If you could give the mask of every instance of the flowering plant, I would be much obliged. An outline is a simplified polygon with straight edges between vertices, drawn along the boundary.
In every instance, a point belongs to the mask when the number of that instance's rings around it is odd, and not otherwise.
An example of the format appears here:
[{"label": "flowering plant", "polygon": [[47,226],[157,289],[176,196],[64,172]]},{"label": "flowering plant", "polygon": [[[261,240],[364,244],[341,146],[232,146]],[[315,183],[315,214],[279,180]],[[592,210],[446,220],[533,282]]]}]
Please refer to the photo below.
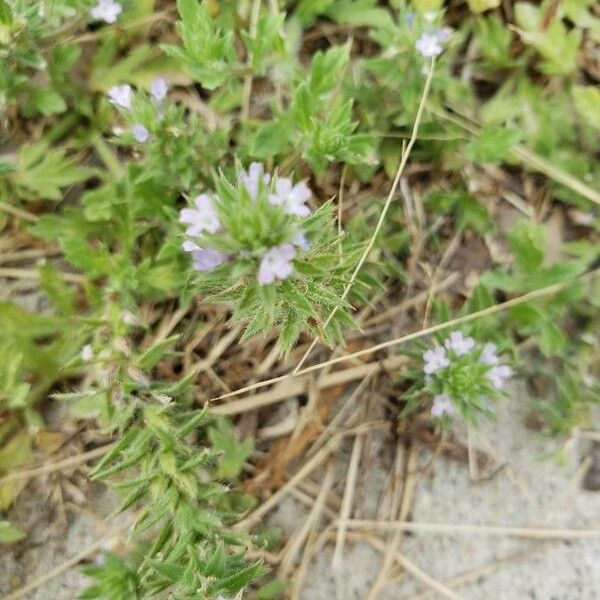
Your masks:
[{"label": "flowering plant", "polygon": [[152,80],[147,89],[135,89],[128,83],[113,85],[107,91],[107,100],[119,113],[126,127],[119,126],[114,128],[117,142],[125,146],[132,145],[143,158],[143,171],[138,180],[150,180],[167,191],[179,193],[183,189],[188,189],[199,180],[209,182],[209,166],[222,157],[227,150],[226,131],[220,128],[209,128],[206,122],[197,114],[186,110],[185,106],[169,101],[170,86],[167,79],[159,75]]},{"label": "flowering plant", "polygon": [[[340,238],[332,229],[331,206],[328,202],[313,211],[310,205],[312,193],[305,181],[297,182],[283,175],[266,173],[262,164],[253,162],[245,172],[238,164],[236,180],[232,182],[222,174],[215,178],[215,193],[201,193],[194,198],[192,206],[181,210],[179,219],[186,227],[182,248],[191,255],[193,273],[192,282],[195,290],[209,293],[211,301],[226,301],[233,305],[233,319],[248,322],[243,339],[280,327],[280,347],[288,351],[305,327],[331,341],[341,336],[341,326],[353,325],[347,302],[340,301],[348,271],[353,263],[353,252],[340,254]],[[326,328],[324,322],[335,308],[336,313]]]},{"label": "flowering plant", "polygon": [[501,364],[497,346],[493,343],[479,344],[473,337],[465,336],[461,331],[454,331],[446,338],[422,353],[423,367],[421,372],[413,374],[415,384],[409,394],[408,410],[416,406],[416,399],[421,397],[423,392],[433,399],[430,415],[447,422],[455,415],[459,415],[469,422],[475,422],[478,415],[493,416],[493,411],[487,402],[498,396],[513,373],[512,368],[506,364]]}]

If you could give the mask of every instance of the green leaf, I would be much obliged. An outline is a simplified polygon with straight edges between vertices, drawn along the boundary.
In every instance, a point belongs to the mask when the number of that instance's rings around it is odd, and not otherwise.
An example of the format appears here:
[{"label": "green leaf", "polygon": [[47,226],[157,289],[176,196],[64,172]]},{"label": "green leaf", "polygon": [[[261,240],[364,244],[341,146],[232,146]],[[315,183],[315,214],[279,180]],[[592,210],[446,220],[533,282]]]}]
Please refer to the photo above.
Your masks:
[{"label": "green leaf", "polygon": [[31,116],[36,113],[40,113],[46,116],[67,111],[67,105],[63,98],[55,91],[47,88],[38,88],[33,91],[30,99],[24,109],[25,116]]},{"label": "green leaf", "polygon": [[216,425],[210,428],[208,434],[214,449],[222,454],[218,458],[218,476],[223,478],[230,479],[236,478],[253,449],[253,441],[249,438],[243,441],[239,441],[236,436],[232,425],[226,419],[219,419]]},{"label": "green leaf", "polygon": [[39,284],[54,306],[61,315],[68,316],[75,314],[75,300],[76,292],[74,288],[63,281],[60,273],[54,264],[47,262],[38,267],[39,275]]},{"label": "green leaf", "polygon": [[7,26],[11,26],[13,22],[13,17],[12,12],[10,7],[5,0],[0,0],[0,22]]},{"label": "green leaf", "polygon": [[260,576],[265,573],[265,569],[260,563],[256,563],[238,571],[232,575],[218,582],[217,586],[219,590],[223,590],[227,593],[234,594]]},{"label": "green leaf", "polygon": [[178,24],[178,29],[183,40],[183,49],[177,46],[163,45],[162,49],[170,56],[178,60],[187,71],[199,82],[208,89],[214,89],[223,83],[229,76],[230,66],[236,57],[233,45],[231,33],[224,33],[215,27],[213,18],[209,12],[206,1],[200,3],[196,0],[178,0],[177,5],[181,20]]},{"label": "green leaf", "polygon": [[541,266],[544,259],[546,247],[546,240],[544,228],[540,225],[526,220],[521,220],[511,229],[508,235],[511,248],[514,255],[516,264],[519,269],[526,273],[533,273]]},{"label": "green leaf", "polygon": [[518,129],[513,128],[490,126],[486,126],[481,132],[478,137],[468,143],[465,149],[466,156],[472,161],[484,164],[499,164],[504,158],[513,145],[518,143],[521,134]]},{"label": "green leaf", "polygon": [[339,82],[348,64],[350,53],[350,45],[348,43],[338,46],[334,46],[325,52],[320,51],[315,54],[312,61],[308,86],[311,94],[320,95],[333,89]]},{"label": "green leaf", "polygon": [[584,122],[594,128],[600,130],[600,90],[595,86],[585,86],[577,85],[572,88],[572,92],[576,111]]},{"label": "green leaf", "polygon": [[90,169],[77,165],[73,160],[66,157],[66,150],[62,148],[50,148],[46,142],[40,141],[33,144],[24,144],[20,150],[17,170],[13,176],[17,187],[17,191],[20,197],[33,200],[44,199],[59,200],[62,196],[61,189],[87,179],[95,172]]},{"label": "green leaf", "polygon": [[333,5],[327,10],[327,15],[336,22],[356,26],[361,26],[379,28],[384,28],[389,26],[392,17],[389,11],[383,8],[376,6],[376,1],[372,0],[339,0],[331,4]]},{"label": "green leaf", "polygon": [[264,160],[272,157],[284,151],[288,143],[288,132],[283,122],[276,120],[266,123],[261,126],[256,133],[252,146],[251,152],[252,156]]},{"label": "green leaf", "polygon": [[472,11],[476,13],[481,13],[487,10],[491,9],[496,8],[500,6],[501,0],[467,0],[467,3]]},{"label": "green leaf", "polygon": [[178,334],[166,338],[154,344],[144,351],[137,361],[137,365],[144,371],[149,371],[164,357],[170,352],[172,352],[172,347],[180,336]]},{"label": "green leaf", "polygon": [[547,27],[542,28],[542,9],[525,2],[518,2],[515,6],[515,16],[517,23],[522,30],[521,35],[524,42],[535,48],[544,59],[541,64],[541,70],[548,74],[564,75],[573,72],[577,67],[577,56],[582,38],[582,30],[578,28],[568,29],[560,18],[554,18]]},{"label": "green leaf", "polygon": [[9,521],[0,521],[0,543],[4,543],[6,544],[15,542],[25,537],[25,533],[22,532],[18,529],[10,525]]},{"label": "green leaf", "polygon": [[550,320],[545,320],[539,330],[538,341],[540,350],[547,358],[555,355],[562,355],[567,344],[567,339],[565,334],[558,324]]},{"label": "green leaf", "polygon": [[276,600],[284,595],[290,584],[291,583],[287,580],[277,578],[267,583],[260,587],[256,594],[257,600]]}]

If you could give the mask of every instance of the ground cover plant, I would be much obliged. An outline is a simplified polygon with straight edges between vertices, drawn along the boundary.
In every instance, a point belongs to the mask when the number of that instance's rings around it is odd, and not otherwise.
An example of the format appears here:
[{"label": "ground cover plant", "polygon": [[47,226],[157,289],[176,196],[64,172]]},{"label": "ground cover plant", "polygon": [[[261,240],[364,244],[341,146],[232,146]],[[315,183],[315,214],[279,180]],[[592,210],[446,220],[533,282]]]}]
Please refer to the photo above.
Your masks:
[{"label": "ground cover plant", "polygon": [[[512,379],[524,380],[538,435],[556,435],[558,448],[574,428],[587,426],[600,394],[600,161],[600,11],[593,0],[500,1],[496,0],[261,0],[221,2],[210,0],[0,0],[0,544],[27,545],[27,534],[10,521],[10,511],[28,491],[31,479],[48,477],[83,504],[91,481],[111,486],[134,521],[116,536],[123,542],[82,557],[89,580],[80,598],[298,598],[305,561],[261,522],[293,470],[312,456],[334,456],[350,431],[368,422],[363,412],[347,416],[333,400],[374,385],[386,399],[382,422],[396,433],[437,444],[450,436],[456,420],[474,429],[504,401]],[[301,414],[273,434],[275,407],[290,397],[301,398]],[[61,479],[61,466],[89,462],[87,479]],[[328,375],[334,377],[337,396],[318,397]]]}]

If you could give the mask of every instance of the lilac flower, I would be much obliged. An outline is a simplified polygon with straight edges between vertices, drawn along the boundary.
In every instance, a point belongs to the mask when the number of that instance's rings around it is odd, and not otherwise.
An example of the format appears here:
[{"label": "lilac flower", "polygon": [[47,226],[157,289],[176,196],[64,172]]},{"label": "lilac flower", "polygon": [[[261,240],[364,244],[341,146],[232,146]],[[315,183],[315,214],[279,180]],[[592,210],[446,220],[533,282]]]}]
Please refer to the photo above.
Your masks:
[{"label": "lilac flower", "polygon": [[414,24],[415,20],[415,13],[411,11],[406,11],[403,16],[404,20],[404,21],[411,29]]},{"label": "lilac flower", "polygon": [[434,348],[423,353],[423,357],[425,364],[423,369],[424,373],[428,375],[438,371],[449,366],[450,362],[446,355],[445,347],[437,346]]},{"label": "lilac flower", "polygon": [[298,231],[292,239],[292,244],[302,250],[306,251],[310,249],[310,243],[308,239],[303,231]]},{"label": "lilac flower", "polygon": [[453,29],[446,27],[441,27],[437,32],[437,36],[440,42],[445,42],[449,40],[452,34]]},{"label": "lilac flower", "polygon": [[287,214],[303,217],[310,215],[310,209],[305,204],[312,196],[311,192],[305,182],[301,182],[293,186],[291,179],[285,178],[278,178],[275,182],[275,193],[269,194],[269,202],[274,205],[281,205]]},{"label": "lilac flower", "polygon": [[456,410],[454,406],[450,397],[446,394],[439,394],[434,396],[433,404],[431,410],[431,415],[435,417],[442,417],[445,415],[452,415],[456,413]]},{"label": "lilac flower", "polygon": [[190,236],[198,236],[204,231],[211,233],[215,233],[220,229],[221,225],[216,212],[214,209],[210,196],[206,194],[201,194],[194,199],[195,208],[187,208],[180,210],[179,222],[189,225],[185,233]]},{"label": "lilac flower", "polygon": [[132,89],[130,85],[126,84],[123,85],[111,87],[108,91],[109,102],[126,110],[131,110],[132,104]]},{"label": "lilac flower", "polygon": [[258,283],[262,285],[273,283],[277,279],[284,280],[293,272],[293,266],[290,261],[296,256],[296,251],[291,244],[284,244],[274,247],[268,250],[263,256],[260,263],[258,275]]},{"label": "lilac flower", "polygon": [[424,32],[417,41],[415,45],[416,50],[425,58],[430,58],[439,56],[442,52],[443,48],[442,49],[441,41],[436,33]]},{"label": "lilac flower", "polygon": [[444,27],[434,31],[426,31],[420,36],[415,45],[416,50],[425,58],[430,58],[439,56],[443,50],[443,43],[449,39],[452,33],[452,29]]},{"label": "lilac flower", "polygon": [[143,143],[147,142],[150,137],[150,134],[146,127],[140,123],[136,123],[131,126],[131,131],[134,137],[139,143]]},{"label": "lilac flower", "polygon": [[98,0],[97,4],[91,9],[90,14],[94,20],[101,20],[110,24],[116,22],[118,16],[122,11],[122,6],[113,0]]},{"label": "lilac flower", "polygon": [[157,104],[160,104],[165,98],[168,92],[168,84],[166,80],[161,77],[157,77],[152,81],[150,90],[153,98]]},{"label": "lilac flower", "polygon": [[457,356],[461,356],[467,353],[475,347],[475,340],[469,336],[465,338],[461,332],[452,332],[449,338],[445,342],[445,347],[449,350],[453,350]]},{"label": "lilac flower", "polygon": [[486,343],[483,348],[480,357],[480,362],[487,365],[496,365],[499,360],[496,354],[497,348],[495,344],[491,343]]},{"label": "lilac flower", "polygon": [[489,370],[487,374],[491,384],[495,389],[502,389],[508,379],[512,376],[513,372],[510,366],[506,365],[496,365]]},{"label": "lilac flower", "polygon": [[182,245],[184,251],[191,253],[193,261],[193,266],[197,271],[204,272],[211,271],[221,264],[225,262],[229,259],[229,256],[221,252],[214,249],[203,249],[194,242],[190,240],[185,240]]},{"label": "lilac flower", "polygon": [[247,172],[241,171],[238,175],[238,179],[246,189],[252,200],[256,201],[259,191],[259,186],[261,179],[266,186],[270,181],[270,176],[268,173],[264,173],[264,168],[262,164],[257,162],[254,162],[250,164]]},{"label": "lilac flower", "polygon": [[192,252],[193,266],[196,271],[205,272],[211,271],[228,260],[228,256],[225,254],[217,250],[208,248],[206,249],[199,248]]},{"label": "lilac flower", "polygon": [[189,252],[191,253],[198,250],[202,249],[194,242],[190,240],[186,240],[182,243],[182,247],[185,252]]}]

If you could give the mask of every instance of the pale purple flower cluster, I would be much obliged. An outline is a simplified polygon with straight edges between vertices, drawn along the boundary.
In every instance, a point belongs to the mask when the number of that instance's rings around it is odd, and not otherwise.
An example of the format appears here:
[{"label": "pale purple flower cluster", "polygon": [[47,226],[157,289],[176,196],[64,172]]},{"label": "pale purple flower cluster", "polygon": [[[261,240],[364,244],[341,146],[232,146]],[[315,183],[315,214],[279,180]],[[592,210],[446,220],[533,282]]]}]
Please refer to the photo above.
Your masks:
[{"label": "pale purple flower cluster", "polygon": [[[282,207],[284,211],[288,214],[300,217],[307,217],[310,213],[310,208],[305,204],[310,200],[312,193],[304,181],[298,183],[294,185],[291,179],[283,177],[275,177],[271,190],[268,196],[268,200],[270,204]],[[242,171],[238,175],[238,179],[246,189],[253,200],[258,198],[261,183],[265,186],[272,182],[270,174],[264,172],[264,168],[261,163],[253,162],[249,167],[247,172]]]},{"label": "pale purple flower cluster", "polygon": [[292,259],[296,256],[296,251],[293,245],[287,243],[271,248],[266,251],[261,260],[258,275],[258,281],[261,285],[272,284],[276,279],[283,280],[289,277],[293,271]]},{"label": "pale purple flower cluster", "polygon": [[[129,84],[124,84],[111,87],[108,91],[108,98],[110,103],[126,111],[132,111],[133,90]],[[159,105],[163,102],[168,92],[168,83],[163,77],[156,77],[151,84],[150,93],[156,104]],[[145,143],[150,139],[151,135],[148,129],[141,123],[134,123],[131,127],[131,132],[135,140],[140,143]]]},{"label": "pale purple flower cluster", "polygon": [[131,110],[132,106],[132,90],[131,85],[126,84],[111,87],[108,91],[108,98],[110,103],[126,110]]},{"label": "pale purple flower cluster", "polygon": [[488,371],[487,375],[492,385],[495,389],[502,389],[507,381],[513,374],[511,367],[507,365],[495,365]]},{"label": "pale purple flower cluster", "polygon": [[425,362],[423,370],[426,375],[430,375],[449,366],[450,365],[450,361],[446,354],[446,350],[441,346],[437,346],[432,349],[427,351],[422,355]]},{"label": "pale purple flower cluster", "polygon": [[139,143],[143,143],[147,142],[150,137],[150,133],[144,125],[140,123],[136,123],[132,125],[131,130],[133,136]]},{"label": "pale purple flower cluster", "polygon": [[274,193],[269,194],[269,202],[274,205],[278,205],[282,207],[287,214],[294,215],[300,217],[307,217],[310,213],[310,209],[306,204],[310,199],[312,195],[310,190],[304,181],[294,185],[290,179],[286,178],[278,178],[275,180]]},{"label": "pale purple flower cluster", "polygon": [[[221,224],[213,205],[213,198],[207,194],[201,194],[194,199],[194,208],[186,208],[181,210],[179,220],[182,223],[187,225],[186,234],[191,237],[198,237],[202,232],[217,233],[221,228]],[[194,267],[197,271],[204,272],[212,271],[218,266],[228,260],[228,256],[220,251],[209,248],[202,248],[191,240],[185,240],[182,246],[185,251],[191,253]]]},{"label": "pale purple flower cluster", "polygon": [[496,345],[492,343],[486,343],[483,347],[480,357],[480,361],[485,364],[490,365],[495,365],[500,361],[496,353],[497,349]]},{"label": "pale purple flower cluster", "polygon": [[466,337],[460,332],[452,332],[449,338],[446,340],[444,345],[446,349],[454,351],[455,355],[461,356],[471,351],[475,346],[475,340],[471,337]]},{"label": "pale purple flower cluster", "polygon": [[123,10],[121,5],[113,0],[98,0],[97,4],[90,10],[90,15],[94,20],[103,21],[110,24],[115,23],[118,17]]},{"label": "pale purple flower cluster", "polygon": [[238,180],[245,188],[253,201],[257,200],[259,193],[261,184],[265,186],[269,184],[271,180],[270,174],[264,172],[263,164],[256,162],[250,164],[247,172],[241,170],[238,174]]},{"label": "pale purple flower cluster", "polygon": [[199,236],[202,232],[215,233],[221,229],[221,224],[213,205],[213,199],[207,194],[201,194],[196,197],[194,201],[194,208],[186,208],[181,210],[179,221],[187,225],[186,234],[192,237]]},{"label": "pale purple flower cluster", "polygon": [[[424,362],[423,371],[427,378],[451,366],[452,361],[475,351],[474,360],[487,367],[486,376],[491,386],[498,390],[502,389],[509,378],[514,374],[511,367],[500,363],[496,345],[492,343],[486,343],[480,348],[472,337],[467,337],[461,332],[452,332],[442,345],[437,345],[433,348],[424,352],[423,357]],[[445,394],[436,394],[431,410],[432,416],[437,417],[455,414],[455,408],[449,395]]]},{"label": "pale purple flower cluster", "polygon": [[208,272],[213,270],[220,265],[227,261],[229,257],[225,254],[217,250],[209,248],[202,248],[190,240],[186,240],[183,244],[183,249],[186,251],[191,253],[193,262],[194,269],[200,272]]},{"label": "pale purple flower cluster", "polygon": [[435,31],[426,31],[419,37],[415,45],[416,50],[425,58],[431,58],[439,56],[443,50],[443,44],[450,38],[452,31],[448,28],[443,27]]},{"label": "pale purple flower cluster", "polygon": [[166,80],[162,77],[157,77],[152,81],[150,91],[151,95],[156,103],[159,104],[166,98],[168,91],[168,84]]},{"label": "pale purple flower cluster", "polygon": [[[272,178],[261,163],[252,162],[247,171],[239,171],[237,178],[239,183],[247,192],[251,200],[256,202],[262,193],[266,193],[266,199],[270,204],[281,207],[286,214],[302,218],[310,215],[310,209],[306,205],[312,194],[304,181],[294,185],[290,178]],[[298,229],[290,241],[267,249],[261,254],[258,267],[257,280],[260,285],[266,285],[287,279],[293,272],[293,260],[299,251],[307,251],[310,247],[310,243],[304,231]],[[181,209],[179,221],[187,226],[186,235],[193,239],[205,232],[212,234],[217,233],[223,229],[214,206],[217,199],[207,194],[201,194],[195,198],[193,207]],[[192,254],[195,270],[209,272],[232,257],[216,250],[202,248],[190,239],[183,241],[183,249]],[[247,252],[240,252],[240,256],[252,256]]]},{"label": "pale purple flower cluster", "polygon": [[431,410],[431,415],[434,417],[440,418],[446,415],[450,416],[455,414],[456,410],[454,406],[450,397],[446,394],[439,394],[434,396],[434,398]]}]

